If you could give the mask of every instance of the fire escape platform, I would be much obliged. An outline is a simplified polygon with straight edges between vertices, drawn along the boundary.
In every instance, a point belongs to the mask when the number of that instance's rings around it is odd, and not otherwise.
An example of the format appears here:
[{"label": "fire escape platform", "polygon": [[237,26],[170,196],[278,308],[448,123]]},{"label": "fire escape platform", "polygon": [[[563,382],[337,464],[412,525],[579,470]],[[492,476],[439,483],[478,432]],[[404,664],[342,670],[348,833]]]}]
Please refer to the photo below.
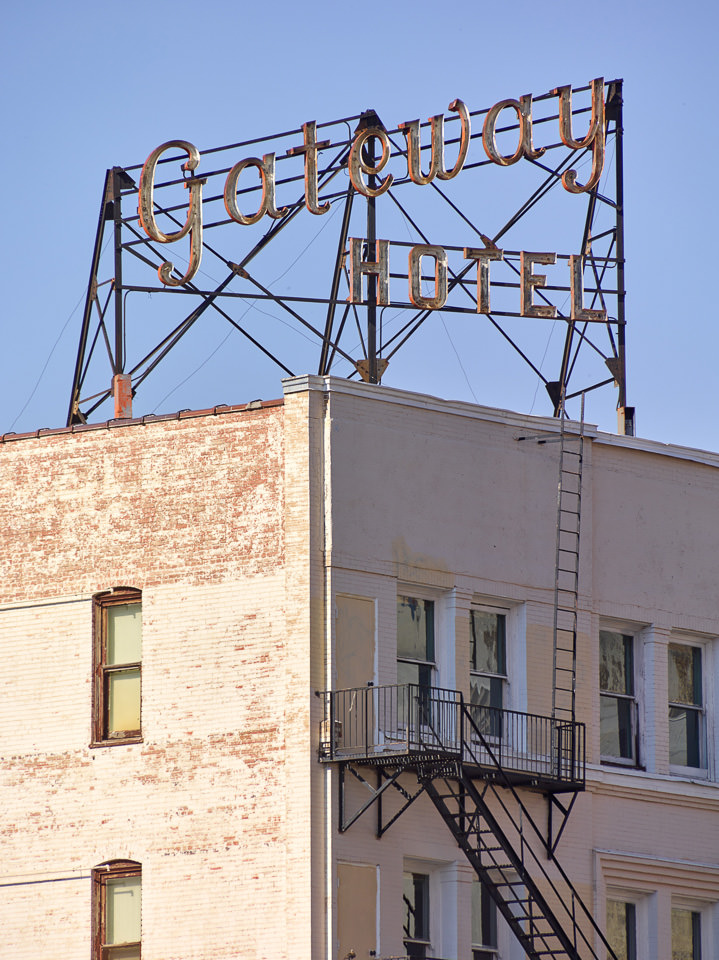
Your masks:
[{"label": "fire escape platform", "polygon": [[430,766],[454,766],[470,779],[496,781],[503,785],[524,786],[546,793],[575,792],[585,789],[584,728],[582,724],[531,714],[476,705],[466,705],[459,691],[404,684],[325,692],[325,719],[321,728],[319,761],[369,767],[420,771]]}]

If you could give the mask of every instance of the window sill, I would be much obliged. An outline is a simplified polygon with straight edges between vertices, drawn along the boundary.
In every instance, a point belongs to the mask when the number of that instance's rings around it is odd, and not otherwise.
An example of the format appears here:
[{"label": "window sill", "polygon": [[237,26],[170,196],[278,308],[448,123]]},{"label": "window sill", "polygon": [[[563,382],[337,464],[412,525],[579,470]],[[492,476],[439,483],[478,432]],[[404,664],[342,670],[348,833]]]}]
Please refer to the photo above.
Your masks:
[{"label": "window sill", "polygon": [[686,779],[695,780],[701,780],[705,781],[709,780],[709,772],[706,768],[696,767],[670,765],[670,776]]},{"label": "window sill", "polygon": [[93,741],[88,744],[90,749],[98,748],[111,747],[123,745],[142,743],[144,738],[141,736],[135,737],[119,738],[107,740]]},{"label": "window sill", "polygon": [[631,767],[606,763],[597,764],[588,762],[586,766],[587,772],[587,786],[592,782],[601,782],[605,777],[618,779],[606,781],[619,784],[620,779],[628,784],[630,780],[642,781],[642,780],[665,784],[668,789],[675,790],[679,784],[692,784],[701,790],[708,788],[715,790],[719,789],[719,781],[713,779],[706,769],[672,767],[670,771],[656,772],[645,768]]},{"label": "window sill", "polygon": [[639,764],[632,760],[613,757],[609,757],[601,756],[601,767],[612,767],[616,769],[635,770],[642,772],[646,772],[646,768],[643,765]]}]

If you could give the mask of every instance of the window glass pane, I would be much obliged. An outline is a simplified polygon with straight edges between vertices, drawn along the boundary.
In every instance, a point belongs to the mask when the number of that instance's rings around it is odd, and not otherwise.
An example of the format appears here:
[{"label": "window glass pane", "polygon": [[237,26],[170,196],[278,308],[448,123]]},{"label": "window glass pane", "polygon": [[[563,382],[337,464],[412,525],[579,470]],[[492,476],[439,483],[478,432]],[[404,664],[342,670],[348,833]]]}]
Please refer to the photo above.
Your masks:
[{"label": "window glass pane", "polygon": [[434,624],[433,620],[434,602],[403,596],[399,596],[398,601],[397,624],[397,643],[398,657],[404,657],[425,661],[434,661]]},{"label": "window glass pane", "polygon": [[618,960],[636,960],[636,929],[635,904],[608,900],[607,905],[607,938]]},{"label": "window glass pane", "polygon": [[501,709],[503,704],[503,683],[501,679],[497,677],[487,677],[479,675],[472,675],[470,679],[470,702],[472,706],[493,707],[491,708]]},{"label": "window glass pane", "polygon": [[397,666],[397,680],[398,684],[419,684],[419,678],[420,664],[398,661]]},{"label": "window glass pane", "polygon": [[403,874],[404,937],[408,940],[429,941],[429,876],[425,874],[409,873]]},{"label": "window glass pane", "polygon": [[633,701],[625,699],[606,695],[601,695],[600,700],[600,748],[602,756],[626,759],[634,759],[634,740],[632,724]]},{"label": "window glass pane", "polygon": [[694,767],[702,767],[701,747],[702,739],[702,715],[698,710],[686,709],[679,707],[669,707],[669,752],[670,764]]},{"label": "window glass pane", "polygon": [[104,948],[102,952],[103,960],[140,960],[141,954],[141,948],[139,943],[134,945],[109,947]]},{"label": "window glass pane", "polygon": [[106,930],[105,935],[107,944],[117,944],[137,942],[141,937],[141,880],[138,876],[107,881],[106,896]]},{"label": "window glass pane", "polygon": [[497,614],[481,611],[471,611],[471,669],[477,671],[496,674],[505,674],[505,633],[506,617],[502,614]]},{"label": "window glass pane", "polygon": [[139,662],[141,658],[141,638],[142,616],[140,603],[130,603],[107,606],[107,664],[117,664]]},{"label": "window glass pane", "polygon": [[[496,907],[483,885],[475,879],[472,883],[472,947],[482,946],[496,948],[497,942]],[[473,951],[475,960],[478,956],[477,952]]]},{"label": "window glass pane", "polygon": [[701,955],[700,940],[700,914],[687,909],[672,908],[671,915],[672,939],[672,960],[700,960]]},{"label": "window glass pane", "polygon": [[109,673],[107,677],[108,683],[108,732],[140,731],[141,674],[139,670],[129,670]]},{"label": "window glass pane", "polygon": [[668,649],[669,691],[669,701],[673,703],[684,703],[698,706],[702,706],[701,683],[701,652],[700,648],[676,644],[670,644]]},{"label": "window glass pane", "polygon": [[608,692],[633,695],[633,637],[609,631],[600,631],[600,689]]}]

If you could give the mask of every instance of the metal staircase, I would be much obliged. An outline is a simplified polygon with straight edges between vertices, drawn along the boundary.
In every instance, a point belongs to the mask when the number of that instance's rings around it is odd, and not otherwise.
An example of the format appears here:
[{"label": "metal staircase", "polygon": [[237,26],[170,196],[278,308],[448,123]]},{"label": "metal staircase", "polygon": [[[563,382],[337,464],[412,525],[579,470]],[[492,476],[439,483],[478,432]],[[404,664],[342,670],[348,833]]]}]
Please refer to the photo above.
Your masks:
[{"label": "metal staircase", "polygon": [[[574,798],[584,788],[584,727],[576,722],[525,715],[526,723],[510,722],[512,711],[501,711],[503,717],[487,716],[489,709],[466,704],[460,693],[410,684],[326,692],[320,756],[323,762],[340,762],[339,827],[344,832],[374,804],[378,811],[377,833],[380,837],[423,792],[427,794],[523,948],[529,960],[597,960],[614,957],[600,929],[555,856],[556,843],[544,835],[518,788],[526,786],[550,795],[550,811],[557,793],[571,792]],[[370,798],[355,812],[347,811],[344,781],[347,769],[369,790]],[[383,798],[393,795],[400,797],[400,809],[383,811]],[[366,768],[376,770],[376,787],[372,787]],[[418,788],[411,788],[408,777],[412,776]]]},{"label": "metal staircase", "polygon": [[615,957],[592,916],[561,866],[549,852],[534,819],[513,786],[498,779],[477,780],[472,775],[477,744],[487,748],[468,708],[463,706],[469,740],[463,744],[463,762],[431,763],[417,767],[418,779],[500,912],[531,960],[596,960],[600,957]]}]

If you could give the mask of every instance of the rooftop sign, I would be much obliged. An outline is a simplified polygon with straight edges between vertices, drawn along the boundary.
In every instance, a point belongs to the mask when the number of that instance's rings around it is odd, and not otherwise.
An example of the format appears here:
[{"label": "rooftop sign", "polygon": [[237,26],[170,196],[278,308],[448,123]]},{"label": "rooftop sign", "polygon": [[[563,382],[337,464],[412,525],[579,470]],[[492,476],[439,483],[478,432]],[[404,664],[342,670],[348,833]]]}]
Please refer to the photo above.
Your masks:
[{"label": "rooftop sign", "polygon": [[[83,410],[84,383],[99,337],[90,335],[93,303],[111,355],[112,373],[134,392],[207,309],[218,312],[286,374],[308,372],[306,359],[299,369],[273,334],[264,341],[236,317],[236,303],[272,302],[288,322],[316,341],[316,372],[353,374],[378,383],[392,356],[433,312],[483,315],[497,327],[497,317],[563,321],[566,343],[557,380],[546,377],[507,330],[502,334],[545,382],[556,413],[569,392],[578,349],[591,339],[587,324],[607,330],[610,344],[600,350],[611,376],[585,386],[584,391],[614,380],[620,387],[619,406],[624,405],[623,226],[621,218],[621,85],[598,78],[583,87],[560,86],[543,95],[505,99],[475,112],[459,98],[424,124],[412,119],[388,130],[373,111],[329,123],[305,122],[300,129],[201,152],[192,142],[177,138],[154,148],[143,165],[108,170],[69,417],[82,420],[113,394],[107,387]],[[190,294],[197,302],[158,344],[129,363],[126,348],[137,293]],[[340,210],[341,225],[325,254],[297,271],[290,293],[274,288],[264,264],[281,231],[316,230],[311,244]],[[505,168],[523,169],[519,190],[527,191],[528,171],[541,179],[501,230],[477,226],[477,178]],[[509,246],[499,241],[557,188],[566,199],[560,216],[546,217],[547,230],[580,214],[573,246],[562,249],[535,229],[530,243]],[[104,305],[99,295],[102,237],[108,221],[114,222],[115,248],[110,289]],[[439,198],[446,202],[461,231],[447,236],[447,210],[430,215],[428,229],[408,207]],[[401,333],[388,336],[381,322],[385,310],[410,312]],[[209,287],[201,282],[207,254],[226,276]],[[607,143],[614,138],[615,189],[606,193]],[[347,342],[348,317],[360,333],[359,355]],[[615,218],[609,229],[596,230],[598,206]],[[106,315],[114,303],[114,350],[107,330]],[[490,190],[497,195],[504,185],[494,178]],[[329,282],[322,282],[320,264],[326,264]],[[506,196],[516,190],[507,175]],[[299,257],[308,248],[298,239]],[[397,222],[407,235],[395,235]]]}]

